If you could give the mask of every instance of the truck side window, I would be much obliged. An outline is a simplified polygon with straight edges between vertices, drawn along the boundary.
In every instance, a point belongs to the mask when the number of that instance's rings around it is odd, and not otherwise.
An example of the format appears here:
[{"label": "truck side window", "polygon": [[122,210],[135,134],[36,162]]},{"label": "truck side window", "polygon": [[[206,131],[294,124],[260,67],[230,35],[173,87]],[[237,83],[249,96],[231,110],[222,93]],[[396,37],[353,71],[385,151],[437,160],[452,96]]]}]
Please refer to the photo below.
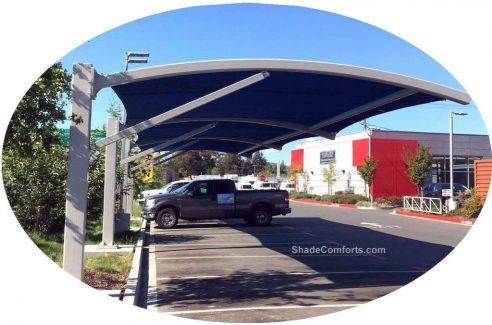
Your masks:
[{"label": "truck side window", "polygon": [[231,183],[227,182],[219,182],[215,185],[217,186],[216,190],[216,194],[227,194],[232,192],[229,185]]},{"label": "truck side window", "polygon": [[203,196],[209,194],[210,190],[209,189],[209,184],[204,182],[205,183],[199,183],[195,186],[194,190],[194,194],[198,196]]}]

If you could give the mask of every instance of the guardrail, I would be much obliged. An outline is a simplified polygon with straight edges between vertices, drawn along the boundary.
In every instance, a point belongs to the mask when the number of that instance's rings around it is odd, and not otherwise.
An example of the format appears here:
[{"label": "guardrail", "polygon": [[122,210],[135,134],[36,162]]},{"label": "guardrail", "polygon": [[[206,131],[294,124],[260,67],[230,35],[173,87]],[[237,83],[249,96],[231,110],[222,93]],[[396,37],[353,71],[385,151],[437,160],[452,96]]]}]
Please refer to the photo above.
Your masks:
[{"label": "guardrail", "polygon": [[421,197],[403,196],[403,208],[406,209],[426,213],[439,214],[443,214],[443,206],[441,198]]}]

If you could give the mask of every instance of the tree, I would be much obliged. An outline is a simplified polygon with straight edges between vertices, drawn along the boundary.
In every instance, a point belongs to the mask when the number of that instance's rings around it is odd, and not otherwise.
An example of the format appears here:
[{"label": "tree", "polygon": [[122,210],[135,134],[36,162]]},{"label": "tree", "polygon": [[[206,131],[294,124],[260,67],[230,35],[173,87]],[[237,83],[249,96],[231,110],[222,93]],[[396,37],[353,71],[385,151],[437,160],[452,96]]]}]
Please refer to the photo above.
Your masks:
[{"label": "tree", "polygon": [[335,161],[336,160],[330,160],[329,163],[328,167],[323,168],[323,181],[327,183],[328,187],[328,194],[332,194],[332,186],[333,184],[336,180]]},{"label": "tree", "polygon": [[63,230],[64,221],[67,165],[67,148],[61,144],[56,124],[66,119],[64,109],[66,99],[70,97],[70,76],[62,67],[59,62],[44,72],[29,89],[19,103],[8,126],[3,147],[2,162],[3,181],[9,202],[21,225],[27,230],[35,231],[45,234]]},{"label": "tree", "polygon": [[217,169],[218,174],[222,175],[227,174],[239,174],[240,172],[241,162],[241,158],[239,155],[230,153],[227,153],[223,154],[218,154],[215,163],[215,165]]},{"label": "tree", "polygon": [[266,159],[261,151],[260,151],[253,153],[252,161],[253,169],[255,174],[256,174],[260,171],[264,171],[267,164],[267,160]]},{"label": "tree", "polygon": [[404,147],[403,152],[403,160],[407,168],[407,173],[411,182],[416,185],[419,189],[419,194],[422,195],[422,185],[425,180],[429,175],[432,163],[432,156],[430,153],[430,148],[427,146],[421,146],[419,145],[416,151],[412,151],[408,146]]},{"label": "tree", "polygon": [[70,76],[60,63],[56,63],[43,73],[34,83],[29,89],[19,103],[12,117],[7,130],[4,142],[4,148],[13,150],[18,155],[23,157],[32,155],[33,151],[40,152],[39,144],[48,151],[53,144],[59,144],[59,132],[57,131],[56,124],[66,119],[64,108],[66,104],[66,100],[70,95]]},{"label": "tree", "polygon": [[254,167],[253,169],[252,159],[248,158],[243,158],[245,159],[241,159],[240,172],[241,175],[250,175],[254,173]]},{"label": "tree", "polygon": [[[357,171],[363,180],[365,185],[366,197],[368,192],[367,189],[368,188],[370,189],[371,184],[373,183],[374,177],[375,174],[379,163],[378,161],[373,161],[371,157],[366,157],[368,158],[365,158],[362,165],[357,168]],[[369,190],[369,196],[371,199],[371,203],[372,201],[372,196]]]},{"label": "tree", "polygon": [[209,151],[190,151],[168,162],[166,165],[173,169],[177,171],[184,177],[194,175],[211,174],[212,170],[215,166],[215,160],[214,153]]}]

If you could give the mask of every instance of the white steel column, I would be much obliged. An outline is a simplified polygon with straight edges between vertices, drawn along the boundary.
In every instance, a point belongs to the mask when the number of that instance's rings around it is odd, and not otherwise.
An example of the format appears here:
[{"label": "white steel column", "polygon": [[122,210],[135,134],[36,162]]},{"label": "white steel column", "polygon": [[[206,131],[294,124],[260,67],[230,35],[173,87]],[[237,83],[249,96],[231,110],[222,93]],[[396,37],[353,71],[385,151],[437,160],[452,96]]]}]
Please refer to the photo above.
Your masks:
[{"label": "white steel column", "polygon": [[[103,226],[102,241],[100,245],[114,246],[114,234],[115,212],[115,199],[116,177],[116,167],[117,143],[114,142],[106,146],[105,163],[104,192],[103,221]],[[113,135],[119,133],[119,122],[117,118],[113,117],[109,117],[107,123],[107,135]]]},{"label": "white steel column", "polygon": [[[121,193],[121,207],[120,207],[124,212],[125,213],[130,213],[131,215],[131,209],[129,212],[127,201],[131,199],[127,193],[129,184],[128,175],[128,164],[124,164],[123,167],[123,177]],[[126,138],[125,137],[122,141],[121,156],[121,160],[125,159],[128,155],[130,150],[130,139]]]},{"label": "white steel column", "polygon": [[130,176],[128,179],[128,193],[127,197],[126,204],[125,212],[130,214],[131,217],[133,217],[133,196],[134,192],[133,187],[133,180]]},{"label": "white steel column", "polygon": [[67,182],[64,240],[63,265],[63,269],[82,281],[83,275],[84,247],[86,231],[86,222],[87,204],[90,145],[91,112],[95,71],[92,65],[88,64],[74,64],[73,68],[72,85],[72,95],[71,104],[73,117],[70,128],[70,133]]}]

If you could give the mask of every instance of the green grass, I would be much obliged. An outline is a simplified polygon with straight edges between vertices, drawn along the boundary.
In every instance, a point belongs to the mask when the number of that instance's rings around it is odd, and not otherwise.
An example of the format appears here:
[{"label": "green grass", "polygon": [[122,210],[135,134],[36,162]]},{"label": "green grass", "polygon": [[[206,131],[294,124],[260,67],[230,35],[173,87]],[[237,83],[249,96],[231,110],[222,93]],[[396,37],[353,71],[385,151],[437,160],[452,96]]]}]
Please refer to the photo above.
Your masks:
[{"label": "green grass", "polygon": [[136,227],[140,228],[142,224],[142,219],[140,218],[136,219],[131,219],[130,222],[130,227],[133,228],[133,227],[138,228]]},{"label": "green grass", "polygon": [[63,258],[63,238],[59,235],[54,235],[47,238],[43,238],[43,236],[38,233],[27,233],[33,241],[47,256],[61,267]]},{"label": "green grass", "polygon": [[113,254],[107,253],[107,254],[92,256],[88,256],[85,258],[84,269],[90,271],[97,271],[111,273],[118,272],[127,274],[130,270],[132,264],[133,254],[127,254],[123,255]]},{"label": "green grass", "polygon": [[132,215],[135,216],[141,216],[141,207],[137,200],[133,200],[132,209]]},{"label": "green grass", "polygon": [[[36,232],[28,232],[28,234],[33,241],[47,256],[61,267],[63,262],[63,233],[46,236]],[[95,245],[100,243],[102,239],[102,219],[98,219],[96,220],[88,220],[86,225],[87,229],[86,238],[86,244],[91,245]],[[115,242],[121,245],[130,244],[134,244],[138,241],[139,231],[126,231],[126,232],[115,234]],[[91,261],[95,258],[93,257],[87,257],[86,260],[90,261],[91,265],[96,262]],[[109,257],[109,265],[115,257]],[[141,220],[137,220],[139,228],[141,224]],[[130,261],[130,267],[131,265],[131,257],[129,257]],[[98,258],[102,258],[104,256],[98,256]]]},{"label": "green grass", "polygon": [[[102,240],[102,218],[92,220],[88,220],[86,227],[87,231],[86,236],[86,244],[90,245],[94,245],[99,244]],[[124,232],[115,234],[114,239],[117,244],[125,245],[130,244],[136,244],[139,235],[139,231],[128,231]],[[139,221],[138,228],[141,224]]]}]

